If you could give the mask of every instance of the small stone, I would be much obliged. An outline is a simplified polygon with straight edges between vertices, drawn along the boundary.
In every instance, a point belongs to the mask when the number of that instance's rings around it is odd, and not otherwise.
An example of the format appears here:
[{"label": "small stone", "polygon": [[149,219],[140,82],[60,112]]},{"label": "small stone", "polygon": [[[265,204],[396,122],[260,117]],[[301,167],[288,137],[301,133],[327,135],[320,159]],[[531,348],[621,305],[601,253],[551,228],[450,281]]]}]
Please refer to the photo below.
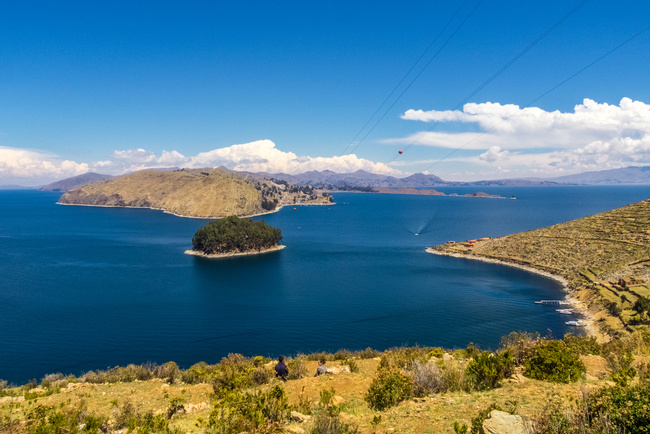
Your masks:
[{"label": "small stone", "polygon": [[296,411],[291,411],[291,412],[290,416],[291,420],[296,421],[300,423],[302,423],[306,422],[309,418],[309,416],[303,414]]}]

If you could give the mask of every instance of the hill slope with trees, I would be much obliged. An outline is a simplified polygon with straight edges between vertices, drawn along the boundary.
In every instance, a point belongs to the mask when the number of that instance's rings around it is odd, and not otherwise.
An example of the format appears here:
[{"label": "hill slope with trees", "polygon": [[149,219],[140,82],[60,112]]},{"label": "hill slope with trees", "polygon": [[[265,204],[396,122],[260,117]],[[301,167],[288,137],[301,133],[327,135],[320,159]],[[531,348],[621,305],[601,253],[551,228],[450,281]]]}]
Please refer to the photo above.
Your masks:
[{"label": "hill slope with trees", "polygon": [[246,218],[241,219],[236,216],[230,216],[226,218],[211,222],[197,230],[192,240],[193,251],[208,255],[218,255],[251,252],[259,252],[271,249],[278,246],[282,238],[280,229],[269,226],[263,221],[254,222],[250,219]]}]

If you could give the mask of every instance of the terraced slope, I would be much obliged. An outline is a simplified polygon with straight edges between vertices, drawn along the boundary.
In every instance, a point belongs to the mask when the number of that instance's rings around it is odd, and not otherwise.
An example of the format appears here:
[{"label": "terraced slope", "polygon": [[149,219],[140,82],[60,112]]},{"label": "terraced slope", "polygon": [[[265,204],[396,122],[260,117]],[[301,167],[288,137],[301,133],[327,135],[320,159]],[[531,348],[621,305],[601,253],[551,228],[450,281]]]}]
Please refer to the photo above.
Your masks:
[{"label": "terraced slope", "polygon": [[138,207],[160,209],[180,216],[210,218],[219,218],[231,215],[247,216],[270,212],[286,204],[330,203],[331,197],[313,192],[296,191],[290,192],[288,187],[266,180],[258,180],[251,177],[220,169],[206,169],[184,170],[169,172],[148,170],[118,177],[67,192],[60,198],[59,203],[66,204],[120,207]]},{"label": "terraced slope", "polygon": [[[430,248],[433,253],[439,253],[497,260],[527,266],[563,277],[569,282],[569,288],[599,316],[617,317],[619,321],[603,320],[608,326],[604,331],[611,332],[608,328],[619,329],[620,323],[625,327],[635,322],[635,312],[630,309],[639,296],[650,297],[650,199],[610,211],[548,227],[492,239],[441,245]],[[612,307],[603,312],[609,302],[615,303],[623,311],[618,315]]]}]

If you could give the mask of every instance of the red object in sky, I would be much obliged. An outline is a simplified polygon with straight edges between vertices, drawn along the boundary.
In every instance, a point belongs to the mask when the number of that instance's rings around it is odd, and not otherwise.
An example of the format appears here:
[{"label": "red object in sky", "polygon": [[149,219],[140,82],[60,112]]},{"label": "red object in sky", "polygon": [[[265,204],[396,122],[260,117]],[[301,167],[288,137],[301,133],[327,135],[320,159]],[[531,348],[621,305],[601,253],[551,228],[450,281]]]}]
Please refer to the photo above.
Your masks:
[{"label": "red object in sky", "polygon": [[400,150],[398,151],[400,155],[401,154],[404,152],[400,149]]}]

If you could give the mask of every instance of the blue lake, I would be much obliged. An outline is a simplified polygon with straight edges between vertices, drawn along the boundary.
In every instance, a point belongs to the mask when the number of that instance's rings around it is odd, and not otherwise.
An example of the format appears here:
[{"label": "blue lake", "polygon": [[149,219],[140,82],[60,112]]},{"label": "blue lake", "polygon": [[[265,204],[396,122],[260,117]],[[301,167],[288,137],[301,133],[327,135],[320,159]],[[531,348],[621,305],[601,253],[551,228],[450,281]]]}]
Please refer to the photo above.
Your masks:
[{"label": "blue lake", "polygon": [[[451,240],[492,237],[538,228],[616,208],[650,197],[649,187],[618,187],[479,188],[490,193],[515,196],[517,200],[477,198],[335,193],[335,206],[286,207],[277,213],[255,218],[283,230],[285,250],[258,256],[210,260],[182,254],[191,246],[192,235],[208,220],[181,218],[153,210],[86,207],[56,205],[59,194],[34,191],[0,191],[0,378],[19,384],[55,372],[78,375],[88,370],[132,363],[176,361],[184,369],[199,361],[214,363],[231,352],[270,356],[371,347],[379,350],[402,345],[465,347],[470,341],[484,349],[497,349],[501,337],[512,331],[534,331],[559,337],[569,331],[554,308],[535,305],[533,300],[563,297],[557,281],[509,267],[427,254],[424,248]],[[438,188],[446,193],[476,192],[478,188]]]}]

